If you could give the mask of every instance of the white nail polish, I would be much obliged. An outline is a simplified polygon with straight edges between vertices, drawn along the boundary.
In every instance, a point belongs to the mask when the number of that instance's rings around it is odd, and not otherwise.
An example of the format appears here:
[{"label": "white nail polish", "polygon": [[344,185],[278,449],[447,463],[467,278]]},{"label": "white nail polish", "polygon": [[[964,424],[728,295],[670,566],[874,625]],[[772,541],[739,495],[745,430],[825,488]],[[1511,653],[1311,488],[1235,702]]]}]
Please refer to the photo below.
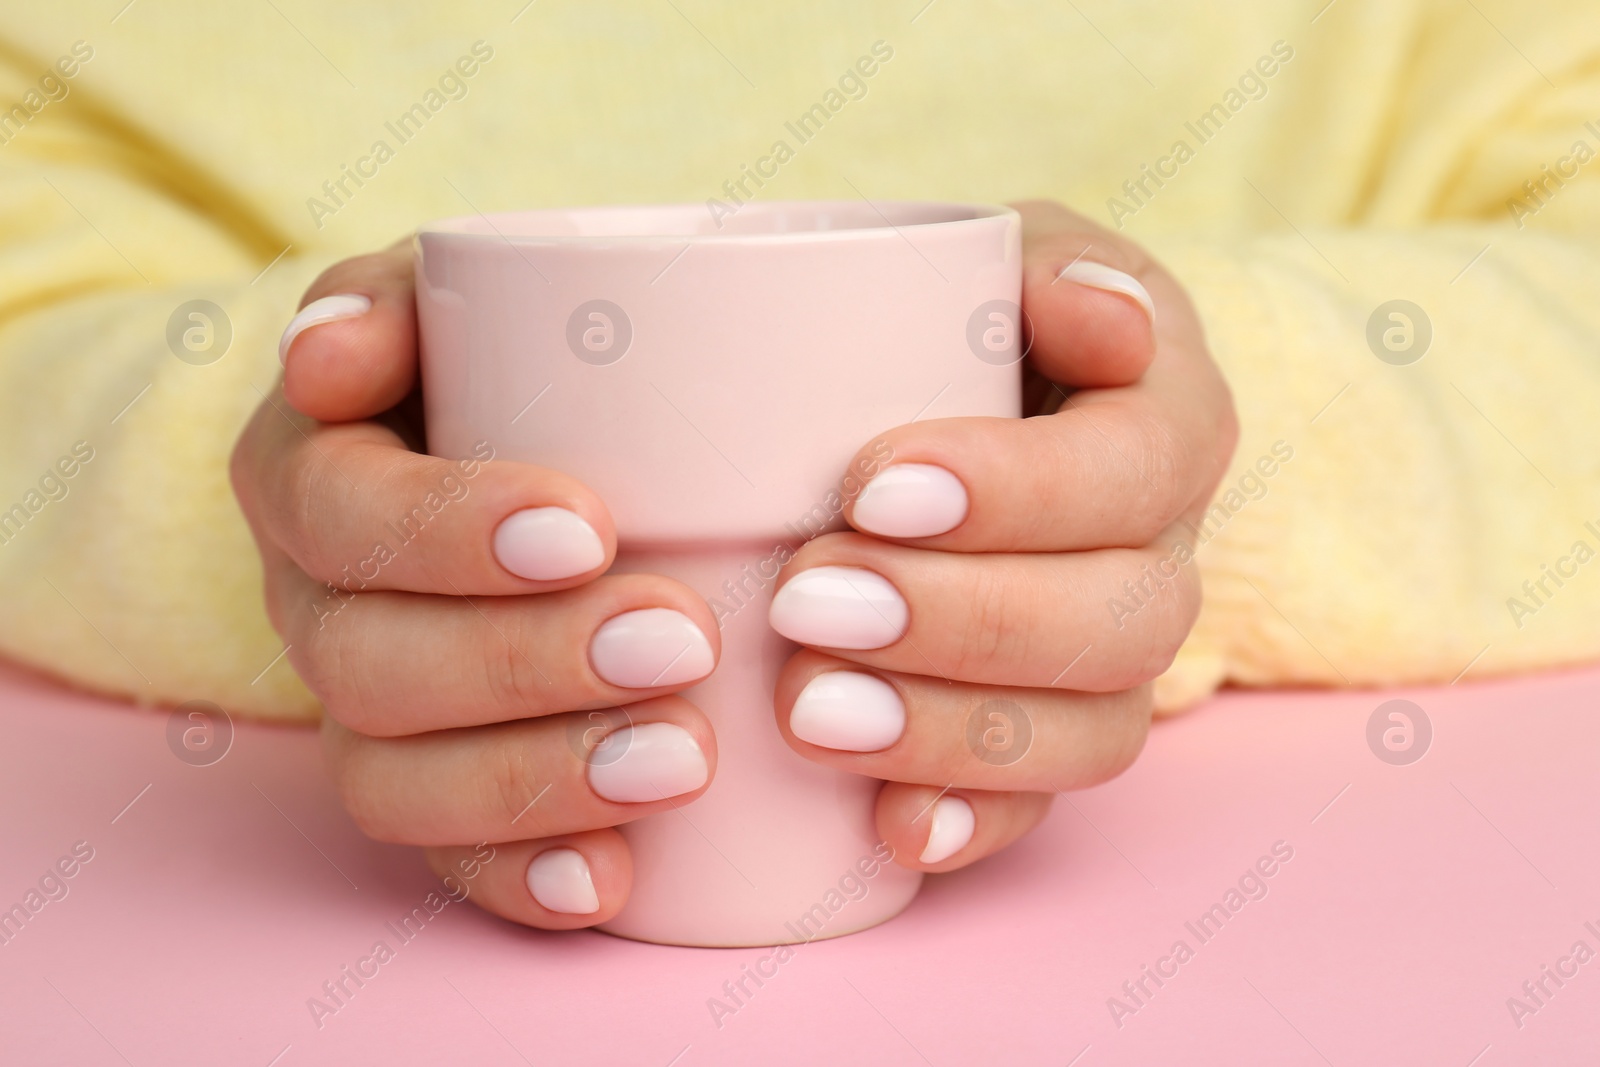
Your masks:
[{"label": "white nail polish", "polygon": [[904,731],[906,716],[904,704],[895,688],[877,676],[858,671],[838,670],[817,675],[800,691],[791,710],[789,724],[793,733],[803,741],[826,748],[843,751],[866,752],[883,750],[898,741]]},{"label": "white nail polish", "polygon": [[685,615],[672,609],[653,608],[635,610],[614,616],[599,627],[590,642],[589,655],[596,674],[612,685],[635,688],[675,685],[704,677],[714,668],[714,657],[709,641],[697,625]]},{"label": "white nail polish", "polygon": [[307,305],[294,316],[281,337],[279,347],[280,363],[286,363],[286,356],[294,340],[307,329],[315,326],[360,316],[371,310],[372,302],[368,296],[357,294],[337,294],[321,298]]},{"label": "white nail polish", "polygon": [[968,496],[963,483],[951,472],[942,466],[914,463],[902,463],[889,466],[870,480],[857,497],[852,510],[852,524],[865,532],[889,537],[912,538],[933,536],[953,529],[965,519],[968,509]]},{"label": "white nail polish", "polygon": [[934,804],[931,815],[931,831],[919,861],[926,864],[936,864],[956,854],[971,841],[975,828],[975,816],[971,805],[959,796],[945,795]]},{"label": "white nail polish", "polygon": [[693,736],[679,726],[669,723],[656,722],[624,727],[608,735],[603,743],[590,752],[587,774],[590,786],[597,795],[615,803],[636,803],[660,800],[695,790],[705,784],[709,771],[704,755]]},{"label": "white nail polish", "polygon": [[498,562],[509,571],[521,577],[534,580],[557,580],[581,574],[598,567],[605,559],[604,546],[595,530],[576,513],[564,508],[551,506],[520,510],[505,518],[496,529],[493,538],[493,552]]},{"label": "white nail polish", "polygon": [[1100,263],[1081,259],[1065,267],[1055,280],[1065,280],[1078,284],[1124,295],[1138,303],[1153,323],[1155,318],[1155,308],[1148,290],[1133,276]]},{"label": "white nail polish", "polygon": [[526,882],[530,892],[538,903],[549,911],[572,914],[589,914],[599,910],[599,903],[588,864],[580,852],[569,848],[554,848],[540,853],[530,862],[526,874]]},{"label": "white nail polish", "polygon": [[896,642],[906,631],[909,613],[906,601],[887,579],[868,569],[834,566],[824,566],[807,569],[788,581],[777,593],[769,610],[769,623],[778,633],[797,643],[844,649],[876,649]]}]

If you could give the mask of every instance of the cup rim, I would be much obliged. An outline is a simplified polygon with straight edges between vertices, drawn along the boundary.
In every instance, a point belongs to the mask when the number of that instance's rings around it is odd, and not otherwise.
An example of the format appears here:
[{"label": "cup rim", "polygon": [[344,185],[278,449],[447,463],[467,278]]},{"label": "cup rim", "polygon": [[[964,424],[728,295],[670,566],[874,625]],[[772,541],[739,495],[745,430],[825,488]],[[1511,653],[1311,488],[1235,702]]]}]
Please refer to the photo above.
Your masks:
[{"label": "cup rim", "polygon": [[[973,202],[925,200],[787,200],[748,202],[738,208],[739,213],[769,216],[785,212],[829,210],[839,212],[865,210],[877,216],[876,224],[827,229],[728,232],[552,233],[507,232],[519,228],[513,221],[541,215],[620,215],[679,212],[687,219],[707,218],[707,204],[690,203],[648,204],[602,204],[452,216],[432,221],[416,228],[415,239],[544,246],[622,244],[669,244],[675,247],[696,244],[736,245],[859,240],[902,234],[907,231],[923,232],[992,225],[998,220],[1021,220],[1017,211],[1007,205]],[[946,213],[949,217],[896,222],[889,216],[933,211]]]}]

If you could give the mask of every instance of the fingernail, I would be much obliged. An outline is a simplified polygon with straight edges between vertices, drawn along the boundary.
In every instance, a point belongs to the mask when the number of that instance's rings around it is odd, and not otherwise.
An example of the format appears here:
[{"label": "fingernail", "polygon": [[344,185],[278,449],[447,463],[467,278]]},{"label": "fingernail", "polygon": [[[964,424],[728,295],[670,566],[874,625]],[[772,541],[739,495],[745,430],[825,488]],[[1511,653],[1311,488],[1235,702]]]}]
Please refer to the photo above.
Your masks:
[{"label": "fingernail", "polygon": [[791,731],[802,740],[826,748],[845,751],[870,752],[887,748],[900,738],[904,730],[906,714],[904,704],[894,687],[876,676],[856,671],[840,670],[819,674],[804,687],[794,702],[789,721]]},{"label": "fingernail", "polygon": [[534,898],[546,910],[572,914],[588,914],[599,910],[599,903],[588,864],[580,852],[567,848],[554,848],[540,853],[530,862],[526,874],[527,887]]},{"label": "fingernail", "polygon": [[597,533],[586,521],[571,510],[550,506],[520,510],[507,517],[496,528],[493,538],[493,553],[502,566],[520,577],[536,580],[553,580],[567,578],[597,568],[605,559],[605,549]]},{"label": "fingernail", "polygon": [[929,838],[920,858],[920,862],[928,864],[938,863],[957,853],[971,841],[975,827],[975,815],[969,803],[960,797],[948,795],[941,798],[934,804],[931,819],[932,826]]},{"label": "fingernail", "polygon": [[1062,269],[1056,280],[1066,280],[1082,285],[1116,293],[1129,297],[1139,304],[1153,323],[1155,318],[1154,304],[1146,288],[1133,276],[1100,263],[1081,259]]},{"label": "fingernail", "polygon": [[673,724],[656,722],[624,727],[607,736],[605,744],[591,752],[587,772],[590,785],[596,794],[609,801],[623,803],[653,801],[690,792],[704,785],[708,776],[708,767],[702,749],[687,731]]},{"label": "fingernail", "polygon": [[710,673],[714,665],[713,653],[707,638],[697,625],[682,613],[667,608],[652,608],[631,611],[612,617],[599,627],[591,640],[589,654],[595,672],[605,681],[616,686],[639,688],[678,684],[700,678]]},{"label": "fingernail", "polygon": [[338,294],[321,298],[307,305],[294,316],[281,337],[279,347],[280,363],[286,363],[286,356],[294,340],[307,329],[319,325],[360,316],[370,310],[372,303],[368,296],[356,294]]},{"label": "fingernail", "polygon": [[805,570],[786,583],[777,593],[769,610],[769,624],[781,635],[798,643],[845,649],[876,649],[895,642],[904,634],[909,617],[906,601],[889,581],[873,571],[852,567],[822,566]]},{"label": "fingernail", "polygon": [[929,464],[903,463],[890,466],[870,480],[857,497],[852,512],[852,524],[866,532],[890,537],[913,538],[942,534],[958,526],[967,515],[968,495],[961,481],[946,468]]}]

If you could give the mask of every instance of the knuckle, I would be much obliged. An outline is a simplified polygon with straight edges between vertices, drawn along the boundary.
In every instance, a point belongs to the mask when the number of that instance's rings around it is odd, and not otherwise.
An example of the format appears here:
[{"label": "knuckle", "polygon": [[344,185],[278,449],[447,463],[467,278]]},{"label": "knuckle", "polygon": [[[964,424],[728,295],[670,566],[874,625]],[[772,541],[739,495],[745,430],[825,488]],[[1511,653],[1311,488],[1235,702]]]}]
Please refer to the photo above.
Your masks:
[{"label": "knuckle", "polygon": [[1093,736],[1084,740],[1081,754],[1074,756],[1072,764],[1052,777],[1052,785],[1064,778],[1072,789],[1090,788],[1116,778],[1134,764],[1145,745],[1153,702],[1151,685],[1140,685],[1105,694],[1097,699]]},{"label": "knuckle", "polygon": [[[524,611],[513,607],[505,612],[495,612],[499,616],[491,623],[480,619],[485,684],[496,706],[530,713],[543,712],[548,701],[548,683],[525,652],[527,619]],[[494,611],[496,605],[486,605],[483,610]]]},{"label": "knuckle", "polygon": [[1226,465],[1236,448],[1241,434],[1241,426],[1231,389],[1219,374],[1216,382],[1220,392],[1220,401],[1216,406],[1217,425],[1215,430],[1220,458],[1220,464]]},{"label": "knuckle", "polygon": [[1189,566],[1179,568],[1177,597],[1178,629],[1177,641],[1180,646],[1187,638],[1197,621],[1203,605],[1203,579],[1197,567],[1192,562]]},{"label": "knuckle", "polygon": [[985,763],[972,749],[962,737],[940,747],[932,757],[930,765],[914,776],[941,783],[969,782],[975,778],[987,782],[1005,779],[1010,767],[995,767]]},{"label": "knuckle", "polygon": [[1059,758],[1057,765],[1048,769],[1034,768],[1027,783],[1053,791],[1058,788],[1081,789],[1095,786],[1115,778],[1132,766],[1145,746],[1153,705],[1153,688],[1146,683],[1095,695],[1087,706],[1079,708],[1074,716],[1078,724],[1071,732],[1073,743]]},{"label": "knuckle", "polygon": [[[1197,568],[1191,560],[1190,566],[1179,566],[1176,573],[1166,580],[1171,590],[1169,595],[1163,598],[1157,631],[1160,636],[1160,650],[1168,666],[1188,636],[1198,616],[1202,604],[1201,579]],[[1163,573],[1171,572],[1169,567]]]},{"label": "knuckle", "polygon": [[985,680],[1003,665],[1001,661],[1019,639],[1026,641],[1028,634],[1014,623],[1014,607],[1018,602],[1007,576],[994,567],[980,567],[973,570],[970,592],[967,602],[969,616],[955,651],[955,669],[960,677]]},{"label": "knuckle", "polygon": [[341,619],[337,626],[322,618],[316,618],[313,604],[303,599],[289,608],[293,638],[289,657],[304,682],[323,704],[329,716],[346,728],[372,736],[381,736],[384,732],[372,714],[378,703],[371,698],[369,676],[366,666],[373,660],[349,644],[360,640],[360,627],[354,619]]},{"label": "knuckle", "polygon": [[340,722],[352,728],[356,726],[348,712],[348,702],[344,700],[340,687],[344,657],[341,653],[338,636],[325,628],[320,630],[303,628],[297,633],[292,652],[297,670],[306,684]]},{"label": "knuckle", "polygon": [[1120,651],[1115,665],[1105,672],[1096,688],[1105,691],[1117,691],[1146,684],[1170,668],[1191,629],[1200,609],[1199,578],[1192,563],[1179,566],[1175,557],[1150,551],[1143,556],[1144,561],[1119,584],[1136,605],[1118,620]]},{"label": "knuckle", "polygon": [[272,445],[274,437],[269,428],[268,419],[277,417],[271,408],[271,400],[263,400],[241,430],[234,442],[228,457],[228,475],[230,488],[252,530],[259,536],[264,524],[261,520],[264,498],[269,501],[272,494]]},{"label": "knuckle", "polygon": [[283,460],[281,487],[283,498],[280,506],[274,509],[280,515],[281,548],[310,575],[325,576],[331,572],[324,565],[320,530],[326,515],[332,464],[311,440],[301,439],[289,449]]},{"label": "knuckle", "polygon": [[255,448],[254,421],[253,417],[235,441],[229,455],[228,471],[231,490],[249,519],[254,501],[253,463]]},{"label": "knuckle", "polygon": [[278,468],[277,488],[287,508],[281,510],[289,516],[284,528],[292,535],[300,535],[309,525],[310,509],[308,501],[320,485],[321,480],[315,451],[307,440],[301,439],[292,442],[275,464]]},{"label": "knuckle", "polygon": [[1175,595],[1165,599],[1167,603],[1161,608],[1162,616],[1152,630],[1145,654],[1132,676],[1131,681],[1136,684],[1148,683],[1167,671],[1172,665],[1189,631],[1189,624],[1174,617],[1179,597]]},{"label": "knuckle", "polygon": [[1150,682],[1170,668],[1188,632],[1188,626],[1174,624],[1172,617],[1178,597],[1174,592],[1161,597],[1152,610],[1153,619],[1138,637],[1139,644],[1126,659],[1123,669],[1113,674],[1109,681],[1118,688],[1139,686]]},{"label": "knuckle", "polygon": [[500,826],[511,826],[526,814],[530,815],[529,806],[543,788],[529,758],[528,745],[519,730],[508,729],[498,733],[494,738],[486,755],[490,813]]},{"label": "knuckle", "polygon": [[349,731],[334,727],[325,729],[325,749],[331,777],[342,805],[359,830],[373,840],[399,842],[401,838],[387,813],[387,807],[375,785],[375,743]]},{"label": "knuckle", "polygon": [[1153,687],[1147,683],[1112,695],[1113,706],[1111,719],[1114,724],[1101,781],[1119,776],[1135,762],[1146,742],[1153,708]]},{"label": "knuckle", "polygon": [[292,592],[286,587],[288,583],[282,569],[268,566],[263,577],[262,590],[264,607],[270,624],[276,634],[287,642],[299,643],[293,639],[298,635],[298,627],[292,615]]},{"label": "knuckle", "polygon": [[[1148,543],[1181,512],[1194,492],[1188,485],[1188,458],[1195,454],[1172,421],[1153,411],[1142,409],[1126,410],[1126,418],[1122,419],[1124,441],[1118,448],[1134,466],[1137,474],[1132,486],[1135,505],[1128,512],[1134,517],[1132,534],[1142,543]],[[1109,457],[1114,462],[1120,462],[1117,457]]]},{"label": "knuckle", "polygon": [[1097,679],[1096,690],[1103,692],[1110,691],[1119,692],[1148,683],[1161,674],[1165,668],[1162,658],[1148,645],[1128,656],[1119,666],[1110,669]]}]

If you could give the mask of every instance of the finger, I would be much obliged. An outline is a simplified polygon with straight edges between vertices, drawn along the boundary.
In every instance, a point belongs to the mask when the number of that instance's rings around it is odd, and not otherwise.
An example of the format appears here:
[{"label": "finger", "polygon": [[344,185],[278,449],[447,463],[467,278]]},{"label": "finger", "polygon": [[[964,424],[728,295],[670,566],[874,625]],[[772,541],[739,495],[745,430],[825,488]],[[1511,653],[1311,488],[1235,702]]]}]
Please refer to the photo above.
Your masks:
[{"label": "finger", "polygon": [[391,430],[371,422],[326,426],[283,412],[270,397],[247,429],[235,475],[243,508],[254,527],[313,577],[351,591],[394,589],[457,595],[503,595],[544,591],[578,584],[602,572],[614,558],[615,532],[609,512],[598,496],[571,476],[537,466],[494,460],[494,447],[482,441],[468,458],[449,460],[408,451]]},{"label": "finger", "polygon": [[292,665],[334,718],[350,728],[375,737],[390,737],[612,706],[688,687],[711,673],[720,652],[720,634],[705,600],[679,581],[652,574],[607,575],[579,588],[532,597],[471,598],[388,592],[350,594],[315,583],[291,565],[268,566],[268,614],[286,642]]},{"label": "finger", "polygon": [[[873,472],[863,489],[846,504],[845,517],[857,529],[881,538],[916,541],[920,546],[961,552],[1066,551],[1147,544],[1165,526],[1194,509],[1224,472],[1226,420],[1194,391],[1186,394],[1142,386],[1078,395],[1056,414],[1025,419],[949,418],[904,425],[888,431],[856,456],[851,469]],[[893,454],[890,464],[882,464],[885,442]]]},{"label": "finger", "polygon": [[314,419],[331,422],[370,418],[398,404],[417,383],[417,341],[411,244],[408,238],[382,251],[341,261],[322,273],[304,294],[299,312],[289,323],[280,341],[280,357],[284,363],[284,393],[291,406]]},{"label": "finger", "polygon": [[601,923],[615,916],[627,899],[632,879],[631,853],[621,835],[611,828],[535,840],[473,846],[436,846],[423,850],[429,867],[443,880],[445,891],[454,901],[469,900],[490,913],[520,924],[550,930],[576,929]]},{"label": "finger", "polygon": [[808,543],[786,567],[768,613],[771,626],[788,639],[871,667],[956,681],[1107,692],[1132,688],[1156,677],[1169,666],[1199,611],[1200,588],[1191,546],[1178,528],[1170,528],[1147,548],[1054,554],[963,554],[909,548],[853,533],[826,534]]},{"label": "finger", "polygon": [[705,714],[679,697],[663,697],[591,715],[558,716],[399,738],[372,738],[351,732],[330,718],[323,720],[324,747],[331,774],[347,810],[364,833],[377,840],[416,845],[442,845],[467,840],[493,843],[548,837],[617,825],[655,812],[672,810],[702,792],[715,772],[716,744]]},{"label": "finger", "polygon": [[1076,387],[1120,386],[1136,382],[1150,364],[1156,349],[1157,309],[1174,296],[1175,285],[1138,245],[1055,203],[1034,201],[1015,204],[1023,219],[1023,275],[1022,306],[1031,327],[1030,361],[1047,379]]},{"label": "finger", "polygon": [[[849,468],[873,475],[846,507],[847,521],[863,532],[955,551],[1063,551],[1144,544],[1175,519],[1199,514],[1223,472],[1238,430],[1227,386],[1204,352],[1197,324],[1179,286],[1137,248],[1054,205],[1023,205],[1035,238],[1025,255],[1031,280],[1032,362],[1046,377],[1071,386],[1115,386],[1075,393],[1051,383],[1053,414],[1020,420],[985,418],[943,419],[897,427],[862,448]],[[1080,283],[1054,285],[1056,265],[1072,248],[1081,253],[1093,237],[1101,254],[1148,278],[1160,306],[1172,307],[1170,335],[1158,348],[1130,338],[1130,324],[1149,334],[1140,302]],[[1132,345],[1141,353],[1138,360],[1115,362]]]},{"label": "finger", "polygon": [[781,668],[774,698],[780,731],[793,749],[816,763],[868,777],[934,786],[1011,791],[1050,791],[1088,787],[1116,776],[1132,764],[1144,744],[1152,712],[1149,686],[1104,695],[1060,690],[975,685],[889,671],[865,671],[844,660],[811,651],[800,651]]},{"label": "finger", "polygon": [[877,799],[876,820],[879,835],[894,848],[896,862],[915,870],[939,872],[957,869],[996,852],[1033,829],[1046,816],[1054,794],[1031,792],[1012,793],[954,789],[886,782]]}]

